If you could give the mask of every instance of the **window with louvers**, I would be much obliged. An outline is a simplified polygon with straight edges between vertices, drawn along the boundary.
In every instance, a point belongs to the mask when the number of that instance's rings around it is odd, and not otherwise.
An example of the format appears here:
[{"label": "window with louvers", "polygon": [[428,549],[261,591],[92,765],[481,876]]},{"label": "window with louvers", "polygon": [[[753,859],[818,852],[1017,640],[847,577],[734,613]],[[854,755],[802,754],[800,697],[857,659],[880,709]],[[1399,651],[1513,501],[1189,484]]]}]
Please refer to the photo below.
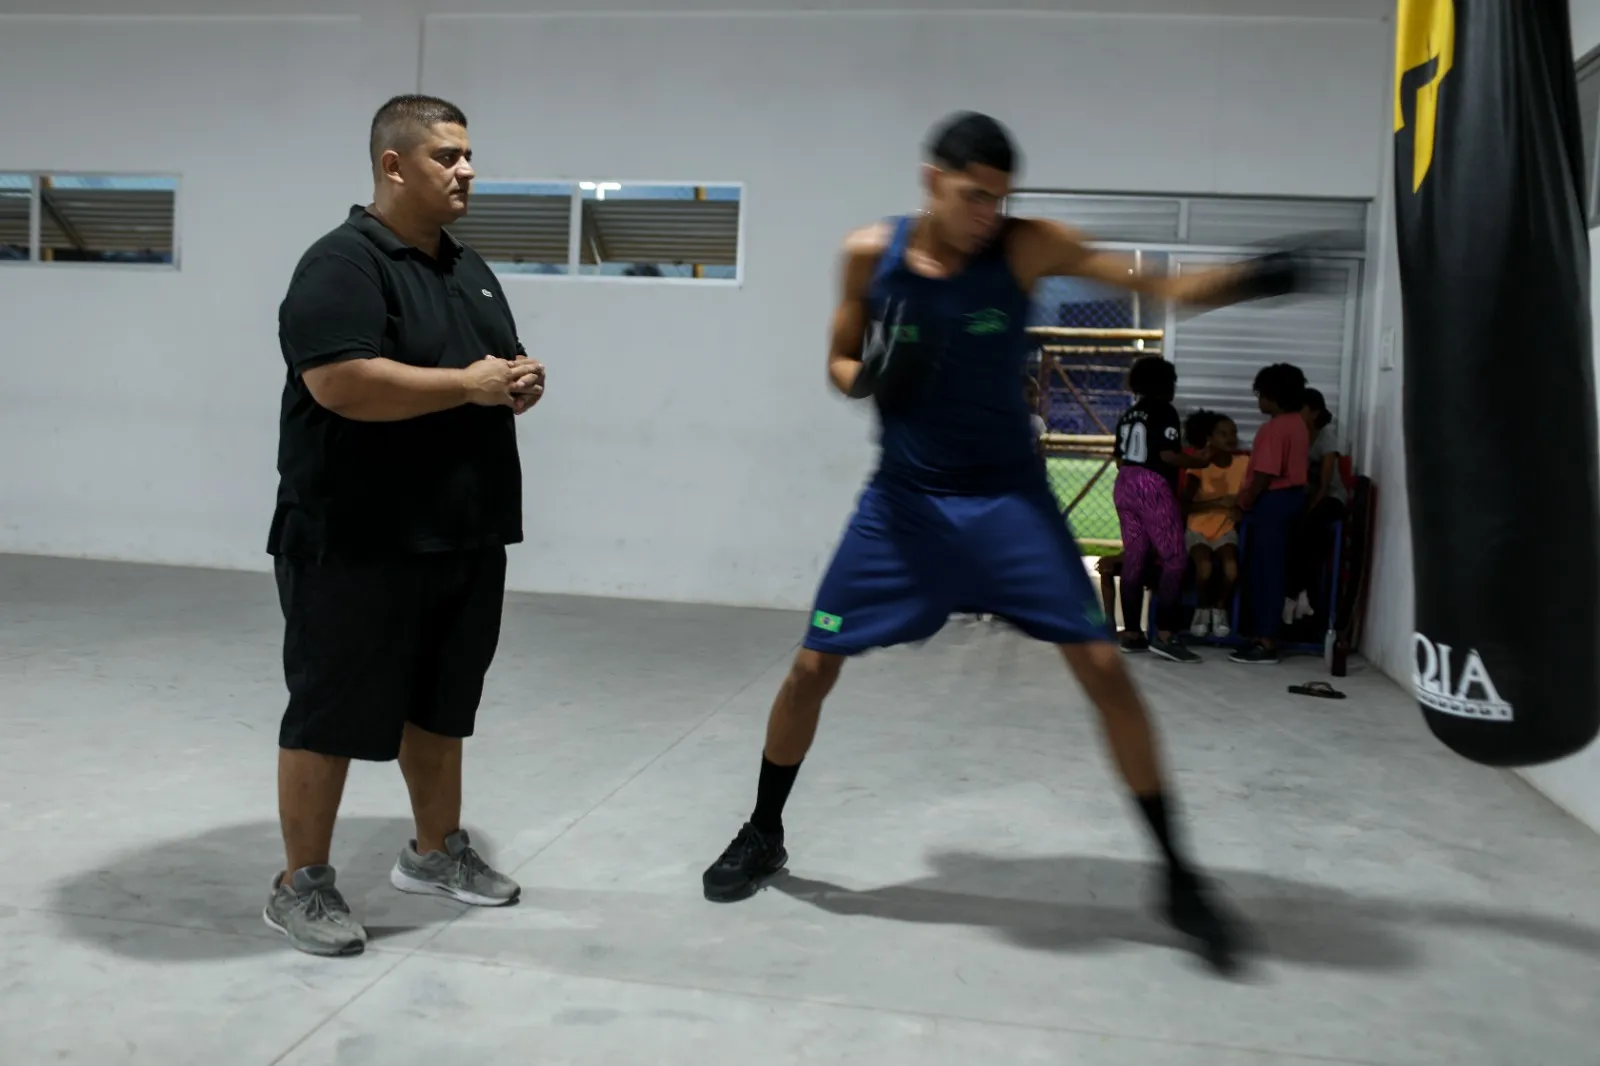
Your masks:
[{"label": "window with louvers", "polygon": [[[1265,247],[1285,242],[1315,250],[1312,292],[1262,304],[1244,304],[1201,313],[1173,308],[1153,309],[1125,296],[1045,278],[1034,298],[1036,323],[1107,327],[1134,324],[1166,330],[1161,349],[1179,372],[1178,406],[1183,414],[1202,408],[1224,412],[1237,421],[1246,445],[1263,421],[1252,390],[1258,370],[1278,361],[1296,364],[1325,396],[1339,435],[1349,398],[1359,328],[1362,274],[1369,235],[1369,202],[1360,200],[1030,192],[1013,195],[1007,207],[1012,214],[1051,217],[1080,229],[1092,243],[1138,257],[1144,269],[1181,272],[1257,254]],[[1128,321],[1111,321],[1100,308],[1111,298]]]},{"label": "window with louvers", "polygon": [[502,273],[564,274],[568,267],[572,202],[576,186],[572,183],[541,183],[480,182],[473,189],[468,213],[449,228],[454,236],[474,249]]},{"label": "window with louvers", "polygon": [[482,254],[498,272],[614,277],[738,280],[740,267],[742,188],[736,185],[692,185],[594,180],[571,183],[478,182],[469,213],[451,231]]},{"label": "window with louvers", "polygon": [[177,178],[160,176],[46,174],[0,174],[0,258],[50,263],[78,262],[175,265],[177,261],[176,226]]},{"label": "window with louvers", "polygon": [[[582,273],[596,275],[691,277],[698,266],[700,277],[732,277],[738,262],[740,204],[736,189],[695,197],[693,188],[665,186],[624,186],[600,200],[598,182],[595,189],[584,189],[580,260]],[[660,273],[639,275],[639,270],[651,268]]]},{"label": "window with louvers", "polygon": [[25,174],[0,174],[0,260],[28,260],[31,253],[31,228],[33,189],[33,177]]}]

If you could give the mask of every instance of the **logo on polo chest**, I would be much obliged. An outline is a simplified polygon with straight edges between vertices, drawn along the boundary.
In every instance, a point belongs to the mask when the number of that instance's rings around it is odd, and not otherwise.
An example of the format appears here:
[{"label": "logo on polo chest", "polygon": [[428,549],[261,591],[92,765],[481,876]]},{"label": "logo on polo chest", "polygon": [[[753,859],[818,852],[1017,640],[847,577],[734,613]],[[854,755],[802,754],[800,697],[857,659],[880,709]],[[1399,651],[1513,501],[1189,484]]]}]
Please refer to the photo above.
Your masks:
[{"label": "logo on polo chest", "polygon": [[969,313],[965,316],[966,321],[965,332],[975,335],[991,335],[1005,332],[1009,325],[1009,314],[997,308],[989,308]]}]

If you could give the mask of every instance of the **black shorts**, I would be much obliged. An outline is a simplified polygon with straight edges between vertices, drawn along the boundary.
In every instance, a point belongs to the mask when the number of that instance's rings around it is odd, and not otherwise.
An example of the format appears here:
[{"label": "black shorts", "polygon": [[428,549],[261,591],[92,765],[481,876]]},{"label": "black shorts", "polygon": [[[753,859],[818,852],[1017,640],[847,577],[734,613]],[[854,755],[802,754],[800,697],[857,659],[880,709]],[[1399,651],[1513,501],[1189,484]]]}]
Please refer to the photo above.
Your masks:
[{"label": "black shorts", "polygon": [[314,562],[278,556],[275,569],[285,622],[284,664],[290,699],[280,727],[280,747],[372,761],[396,759],[406,722],[447,738],[471,736],[486,676],[498,644],[504,595],[506,556],[503,546],[484,550],[423,554],[383,560]]}]

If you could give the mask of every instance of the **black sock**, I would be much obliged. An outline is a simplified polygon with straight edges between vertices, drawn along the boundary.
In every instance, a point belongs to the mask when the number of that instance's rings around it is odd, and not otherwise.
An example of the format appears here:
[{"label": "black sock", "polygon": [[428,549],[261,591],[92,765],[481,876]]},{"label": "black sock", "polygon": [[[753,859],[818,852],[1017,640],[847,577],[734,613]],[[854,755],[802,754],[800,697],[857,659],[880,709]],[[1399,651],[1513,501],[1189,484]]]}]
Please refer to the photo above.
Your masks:
[{"label": "black sock", "polygon": [[1124,622],[1124,634],[1143,638],[1146,634],[1146,619],[1144,609],[1145,595],[1138,573],[1130,576],[1125,569],[1122,577],[1121,592],[1120,596]]},{"label": "black sock", "polygon": [[1189,879],[1193,874],[1174,839],[1166,794],[1161,791],[1147,796],[1135,796],[1136,800],[1167,862],[1169,874],[1176,878]]},{"label": "black sock", "polygon": [[800,764],[789,766],[778,766],[763,756],[758,784],[758,793],[756,805],[749,821],[760,831],[767,834],[781,834],[783,830],[782,812],[797,776]]}]

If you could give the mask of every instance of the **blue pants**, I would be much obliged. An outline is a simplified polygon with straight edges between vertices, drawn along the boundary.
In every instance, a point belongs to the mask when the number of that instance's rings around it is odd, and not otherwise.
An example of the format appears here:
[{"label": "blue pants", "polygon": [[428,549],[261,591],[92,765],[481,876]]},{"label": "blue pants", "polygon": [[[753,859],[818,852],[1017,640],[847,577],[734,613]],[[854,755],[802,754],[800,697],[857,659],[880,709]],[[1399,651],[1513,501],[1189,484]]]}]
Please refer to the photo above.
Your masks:
[{"label": "blue pants", "polygon": [[985,496],[940,496],[874,482],[864,490],[817,595],[804,646],[817,652],[850,656],[872,649],[926,640],[938,632],[954,612],[983,612],[1000,616],[1034,639],[1060,644],[1111,641],[1111,629],[1065,519],[1047,486]]},{"label": "blue pants", "polygon": [[1287,585],[1288,544],[1291,532],[1304,507],[1305,495],[1302,486],[1264,492],[1251,509],[1247,533],[1247,555],[1245,561],[1251,609],[1247,634],[1260,639],[1274,639],[1282,623],[1282,614]]}]

